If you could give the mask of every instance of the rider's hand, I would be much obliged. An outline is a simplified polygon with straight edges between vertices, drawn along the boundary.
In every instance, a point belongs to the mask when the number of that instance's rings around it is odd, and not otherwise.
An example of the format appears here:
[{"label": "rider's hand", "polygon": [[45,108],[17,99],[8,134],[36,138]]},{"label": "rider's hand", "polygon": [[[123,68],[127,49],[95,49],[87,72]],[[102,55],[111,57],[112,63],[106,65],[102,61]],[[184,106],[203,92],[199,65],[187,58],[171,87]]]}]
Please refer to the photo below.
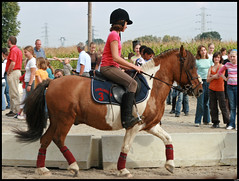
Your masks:
[{"label": "rider's hand", "polygon": [[136,64],[134,69],[139,73],[143,72],[142,67],[138,66],[136,66]]}]

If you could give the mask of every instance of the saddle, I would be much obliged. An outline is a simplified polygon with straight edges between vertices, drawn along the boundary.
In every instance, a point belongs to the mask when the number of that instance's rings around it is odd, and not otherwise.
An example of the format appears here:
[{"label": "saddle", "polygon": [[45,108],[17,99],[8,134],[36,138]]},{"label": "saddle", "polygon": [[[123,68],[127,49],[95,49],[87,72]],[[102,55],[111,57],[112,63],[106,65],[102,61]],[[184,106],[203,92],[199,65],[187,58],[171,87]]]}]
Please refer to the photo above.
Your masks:
[{"label": "saddle", "polygon": [[[91,93],[93,100],[97,102],[98,103],[105,104],[109,104],[120,105],[122,101],[122,97],[123,95],[126,91],[124,87],[113,82],[109,80],[98,71],[95,71],[95,75],[94,76],[93,71],[91,71],[90,74],[92,78],[91,83]],[[144,76],[138,73],[135,77],[135,81],[136,80],[138,84],[137,89],[135,96],[135,100],[136,104],[137,104],[144,101],[147,97],[148,96],[148,92],[150,88]],[[134,76],[136,72],[137,71],[131,70],[130,71],[126,71],[126,73],[127,73],[132,77]]]}]

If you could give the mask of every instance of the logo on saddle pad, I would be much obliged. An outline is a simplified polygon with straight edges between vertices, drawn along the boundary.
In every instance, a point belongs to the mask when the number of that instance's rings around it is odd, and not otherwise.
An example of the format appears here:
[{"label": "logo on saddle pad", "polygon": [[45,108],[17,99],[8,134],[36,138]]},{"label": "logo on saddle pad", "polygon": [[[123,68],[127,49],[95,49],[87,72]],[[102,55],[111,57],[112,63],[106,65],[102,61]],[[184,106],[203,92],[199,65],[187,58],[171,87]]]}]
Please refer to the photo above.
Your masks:
[{"label": "logo on saddle pad", "polygon": [[[91,91],[93,99],[93,100],[97,102],[97,103],[108,104],[120,105],[121,103],[122,98],[123,94],[127,91],[123,87],[112,82],[107,80],[102,80],[94,79],[94,77],[91,81]],[[137,74],[136,78],[135,78],[138,84],[138,89],[137,87],[136,95],[135,100],[136,98],[136,104],[137,104],[144,101],[147,98],[149,89],[150,89],[146,80],[143,75],[139,74]]]}]

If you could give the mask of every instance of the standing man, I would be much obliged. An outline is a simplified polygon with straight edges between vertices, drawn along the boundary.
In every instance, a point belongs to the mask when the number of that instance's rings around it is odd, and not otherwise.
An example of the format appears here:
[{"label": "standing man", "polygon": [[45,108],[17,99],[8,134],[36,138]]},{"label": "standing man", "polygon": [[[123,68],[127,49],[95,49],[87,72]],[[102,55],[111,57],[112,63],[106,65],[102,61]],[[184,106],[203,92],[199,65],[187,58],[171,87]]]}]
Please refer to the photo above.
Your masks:
[{"label": "standing man", "polygon": [[98,70],[100,63],[100,58],[99,58],[97,53],[96,50],[96,44],[93,42],[91,42],[90,45],[90,50],[86,52],[90,55],[91,59],[91,69],[94,70]]},{"label": "standing man", "polygon": [[45,60],[46,57],[45,52],[41,47],[41,40],[39,39],[38,38],[35,42],[34,52],[36,56],[36,58],[41,57],[43,57]]},{"label": "standing man", "polygon": [[20,94],[18,89],[19,83],[19,77],[21,76],[22,60],[23,56],[22,55],[22,51],[16,46],[17,40],[15,36],[10,36],[8,40],[8,47],[10,48],[10,52],[7,59],[6,69],[7,75],[7,81],[9,86],[10,104],[10,112],[6,114],[9,117],[14,117],[18,112],[20,108]]},{"label": "standing man", "polygon": [[90,54],[87,54],[84,50],[85,47],[83,43],[81,42],[77,44],[77,49],[79,53],[79,59],[78,57],[76,72],[80,75],[86,76],[90,76],[89,73],[89,72],[91,69],[91,59],[89,55]]}]

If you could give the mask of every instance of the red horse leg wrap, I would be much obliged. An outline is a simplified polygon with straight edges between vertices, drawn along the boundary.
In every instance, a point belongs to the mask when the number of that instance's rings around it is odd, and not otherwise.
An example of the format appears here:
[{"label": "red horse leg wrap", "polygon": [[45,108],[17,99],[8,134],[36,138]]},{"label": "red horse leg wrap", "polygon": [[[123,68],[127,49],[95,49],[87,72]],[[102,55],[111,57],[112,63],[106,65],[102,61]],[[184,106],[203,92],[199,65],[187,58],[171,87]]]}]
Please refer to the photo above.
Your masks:
[{"label": "red horse leg wrap", "polygon": [[121,152],[118,160],[117,167],[118,170],[124,169],[126,164],[126,160],[127,154],[125,153]]},{"label": "red horse leg wrap", "polygon": [[166,160],[173,160],[174,158],[173,149],[173,145],[171,144],[167,145],[166,146]]},{"label": "red horse leg wrap", "polygon": [[65,146],[60,149],[60,150],[66,159],[69,165],[75,162],[76,161],[74,157],[70,151],[66,146]]},{"label": "red horse leg wrap", "polygon": [[40,148],[38,153],[37,162],[37,168],[44,167],[45,167],[45,163],[46,153],[46,149],[44,149]]}]

